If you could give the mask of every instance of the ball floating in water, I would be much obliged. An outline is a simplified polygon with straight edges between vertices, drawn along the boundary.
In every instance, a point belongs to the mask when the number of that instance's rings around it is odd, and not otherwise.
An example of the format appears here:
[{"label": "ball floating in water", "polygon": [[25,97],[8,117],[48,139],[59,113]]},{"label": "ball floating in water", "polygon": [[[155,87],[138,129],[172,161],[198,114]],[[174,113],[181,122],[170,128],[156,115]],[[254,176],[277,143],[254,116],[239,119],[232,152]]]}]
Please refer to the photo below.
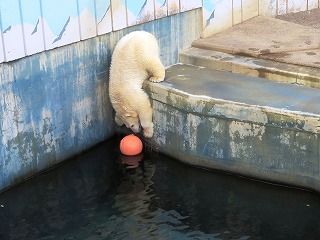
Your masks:
[{"label": "ball floating in water", "polygon": [[133,156],[138,154],[142,152],[143,146],[142,141],[136,136],[132,134],[124,137],[120,142],[120,150],[122,154],[129,156]]}]

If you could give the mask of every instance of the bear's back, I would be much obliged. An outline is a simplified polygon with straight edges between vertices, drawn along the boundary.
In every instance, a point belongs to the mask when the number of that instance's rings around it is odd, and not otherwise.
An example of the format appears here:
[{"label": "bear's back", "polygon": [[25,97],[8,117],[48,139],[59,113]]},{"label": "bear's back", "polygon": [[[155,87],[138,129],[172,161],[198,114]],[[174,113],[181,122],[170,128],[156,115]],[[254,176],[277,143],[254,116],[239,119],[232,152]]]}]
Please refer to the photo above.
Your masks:
[{"label": "bear's back", "polygon": [[144,62],[150,57],[152,58],[159,55],[158,44],[156,38],[150,33],[143,31],[135,31],[126,35],[122,38],[120,40],[117,44],[112,57],[112,62],[116,64],[121,63],[125,67],[135,67],[140,66],[139,65],[143,67],[146,63]]},{"label": "bear's back", "polygon": [[158,44],[156,38],[150,33],[143,31],[135,31],[126,35],[120,39],[116,46],[112,56],[112,60],[110,70],[110,88],[114,88],[114,91],[119,91],[119,85],[122,85],[122,88],[132,88],[132,83],[136,88],[141,88],[143,81],[149,77],[148,73],[146,69],[149,63],[150,59],[154,59],[154,58],[159,56]]}]

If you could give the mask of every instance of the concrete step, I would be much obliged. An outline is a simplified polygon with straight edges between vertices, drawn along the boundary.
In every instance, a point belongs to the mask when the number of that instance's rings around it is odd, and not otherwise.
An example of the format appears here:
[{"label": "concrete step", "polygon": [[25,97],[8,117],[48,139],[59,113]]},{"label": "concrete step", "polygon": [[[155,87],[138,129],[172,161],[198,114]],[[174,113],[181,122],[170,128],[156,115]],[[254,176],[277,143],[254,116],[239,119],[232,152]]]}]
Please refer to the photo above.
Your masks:
[{"label": "concrete step", "polygon": [[320,191],[320,166],[319,162],[320,150],[320,94],[318,89],[272,81],[261,78],[248,76],[191,65],[180,64],[169,67],[166,71],[166,80],[161,83],[154,83],[148,82],[145,87],[150,96],[153,105],[155,130],[154,137],[150,140],[146,139],[147,143],[154,146],[161,152],[169,155],[189,164],[204,168],[217,169],[267,181],[296,186]]},{"label": "concrete step", "polygon": [[255,57],[270,60],[298,65],[320,68],[320,63],[319,59],[320,53],[320,29],[284,21],[263,16],[259,16],[248,20],[240,24],[235,25],[224,31],[205,38],[196,40],[192,44],[193,47],[218,51],[234,54]]},{"label": "concrete step", "polygon": [[180,53],[180,62],[205,67],[212,69],[221,70],[242,74],[254,77],[260,77],[275,81],[296,84],[316,88],[320,88],[320,72],[319,68],[308,67],[279,62],[258,58],[231,54],[217,51],[192,47],[181,52]]}]

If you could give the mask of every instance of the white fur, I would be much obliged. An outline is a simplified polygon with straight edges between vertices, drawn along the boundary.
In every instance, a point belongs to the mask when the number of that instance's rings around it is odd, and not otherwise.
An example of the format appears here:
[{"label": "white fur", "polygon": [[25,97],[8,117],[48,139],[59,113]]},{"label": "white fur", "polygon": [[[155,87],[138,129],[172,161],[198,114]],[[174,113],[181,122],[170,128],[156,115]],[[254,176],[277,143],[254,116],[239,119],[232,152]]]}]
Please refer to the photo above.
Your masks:
[{"label": "white fur", "polygon": [[145,137],[152,137],[153,135],[152,108],[148,96],[142,88],[143,82],[148,79],[153,82],[160,82],[164,80],[165,74],[165,69],[160,60],[158,44],[156,38],[150,33],[142,31],[135,31],[124,36],[117,44],[113,53],[110,70],[109,93],[110,99],[113,107],[116,112],[115,120],[118,125],[125,125],[136,133],[140,131],[140,124],[143,129],[143,133]]}]

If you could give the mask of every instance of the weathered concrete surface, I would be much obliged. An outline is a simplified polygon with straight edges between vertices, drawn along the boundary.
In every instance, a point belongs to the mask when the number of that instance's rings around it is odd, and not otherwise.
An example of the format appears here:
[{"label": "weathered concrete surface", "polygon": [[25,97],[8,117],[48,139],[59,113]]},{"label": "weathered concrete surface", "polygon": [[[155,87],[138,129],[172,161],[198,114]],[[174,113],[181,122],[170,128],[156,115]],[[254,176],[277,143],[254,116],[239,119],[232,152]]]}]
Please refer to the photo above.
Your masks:
[{"label": "weathered concrete surface", "polygon": [[191,47],[180,52],[180,62],[205,67],[212,69],[227,71],[255,77],[261,77],[279,82],[283,82],[297,84],[315,88],[320,88],[320,72],[318,68],[307,67],[267,60],[259,58],[248,57],[236,55],[204,49]]},{"label": "weathered concrete surface", "polygon": [[320,45],[317,49],[313,49],[301,51],[295,51],[287,52],[279,54],[267,54],[263,56],[264,59],[268,59],[280,62],[289,63],[303,66],[307,66],[317,68],[319,72],[320,64]]},{"label": "weathered concrete surface", "polygon": [[111,56],[114,46],[123,35],[137,29],[148,31],[156,35],[160,45],[161,59],[166,66],[178,62],[178,52],[183,48],[190,46],[192,41],[200,37],[201,10],[197,9],[140,25],[49,51],[38,54],[8,63],[0,64],[0,191],[48,168],[114,135],[114,128],[113,111],[108,98],[108,75]]},{"label": "weathered concrete surface", "polygon": [[319,59],[320,59],[319,51],[320,47],[320,29],[301,25],[272,18],[259,16],[242,23],[234,26],[222,32],[203,39],[196,40],[192,45],[194,47],[224,52],[234,54],[271,59],[277,61],[312,67],[320,67]]},{"label": "weathered concrete surface", "polygon": [[287,84],[220,71],[213,70],[189,65],[176,65],[167,69],[167,75],[165,81],[159,84],[147,83],[146,88],[150,94],[154,110],[154,116],[155,130],[154,137],[149,143],[157,146],[160,151],[187,163],[200,167],[217,169],[269,181],[297,186],[320,191],[319,157],[320,109],[320,97],[319,90],[311,88]]},{"label": "weathered concrete surface", "polygon": [[276,16],[276,18],[282,20],[295,23],[302,25],[311,27],[315,28],[320,29],[320,8],[315,8],[317,9],[307,10],[308,11],[294,12],[290,13]]}]

